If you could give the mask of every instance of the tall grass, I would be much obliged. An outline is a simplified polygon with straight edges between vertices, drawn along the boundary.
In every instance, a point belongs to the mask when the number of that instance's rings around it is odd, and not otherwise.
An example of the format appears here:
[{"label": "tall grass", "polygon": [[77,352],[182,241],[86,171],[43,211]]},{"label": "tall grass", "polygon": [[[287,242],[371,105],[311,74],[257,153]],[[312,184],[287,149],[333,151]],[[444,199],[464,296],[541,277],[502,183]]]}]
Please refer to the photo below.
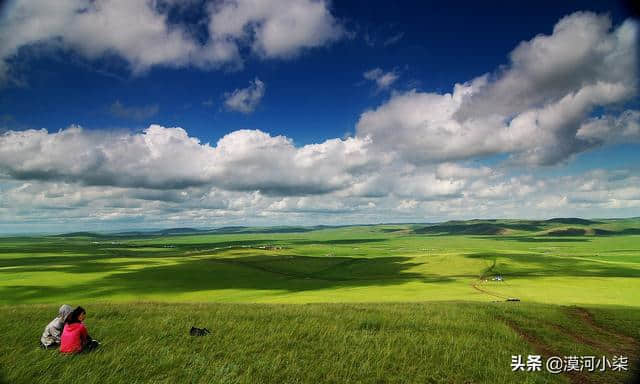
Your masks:
[{"label": "tall grass", "polygon": [[[544,373],[510,372],[511,354],[536,354],[536,347],[530,344],[508,324],[514,324],[560,355],[608,354],[630,354],[610,340],[571,315],[569,308],[545,305],[500,303],[489,304],[450,302],[417,304],[329,304],[295,305],[213,304],[173,304],[139,303],[89,305],[86,323],[91,335],[103,343],[98,351],[74,356],[64,356],[55,351],[38,349],[37,343],[41,330],[57,311],[52,305],[0,306],[0,333],[4,336],[0,348],[0,372],[8,383],[266,383],[563,383],[571,376]],[[625,334],[611,318],[639,328],[640,310],[619,311],[602,308],[597,312],[602,324]],[[607,372],[588,376],[592,381],[606,383],[621,382],[628,376]],[[577,342],[562,330],[571,328],[603,346],[599,348]],[[203,337],[189,336],[189,330],[192,325],[208,328],[212,333]]]}]

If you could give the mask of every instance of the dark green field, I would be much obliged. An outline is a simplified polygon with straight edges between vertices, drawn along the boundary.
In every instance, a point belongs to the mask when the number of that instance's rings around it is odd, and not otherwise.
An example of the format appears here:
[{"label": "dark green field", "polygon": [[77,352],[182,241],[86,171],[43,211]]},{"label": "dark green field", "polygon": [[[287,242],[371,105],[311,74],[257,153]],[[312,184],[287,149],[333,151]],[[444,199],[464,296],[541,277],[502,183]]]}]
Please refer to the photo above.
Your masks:
[{"label": "dark green field", "polygon": [[[631,363],[637,361],[640,336],[640,219],[606,220],[558,219],[543,221],[481,220],[425,225],[392,225],[337,227],[228,228],[209,231],[182,229],[149,233],[123,233],[115,235],[80,233],[54,236],[0,238],[0,312],[5,319],[0,328],[5,341],[0,344],[0,379],[11,383],[52,382],[92,382],[315,383],[453,382],[462,383],[624,382],[631,379],[631,372],[578,373],[510,372],[511,355],[574,356],[627,356]],[[85,306],[90,314],[86,322],[92,335],[104,342],[99,352],[69,358],[36,348],[40,332],[62,303]],[[207,326],[213,333],[200,339],[188,336],[190,326]],[[518,298],[520,302],[505,302],[506,298]]]}]

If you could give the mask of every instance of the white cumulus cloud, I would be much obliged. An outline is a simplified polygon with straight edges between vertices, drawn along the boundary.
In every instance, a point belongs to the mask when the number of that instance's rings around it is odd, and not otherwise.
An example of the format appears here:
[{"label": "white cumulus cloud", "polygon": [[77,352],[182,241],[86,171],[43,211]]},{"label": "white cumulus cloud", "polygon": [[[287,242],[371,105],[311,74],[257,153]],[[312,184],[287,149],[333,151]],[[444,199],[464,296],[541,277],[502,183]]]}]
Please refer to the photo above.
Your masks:
[{"label": "white cumulus cloud", "polygon": [[144,72],[153,66],[182,67],[190,65],[206,69],[223,65],[241,66],[242,62],[240,55],[241,48],[247,46],[257,55],[264,58],[285,58],[294,56],[304,49],[322,46],[343,37],[344,29],[331,13],[327,2],[320,0],[273,0],[268,2],[255,0],[230,0],[209,2],[202,21],[209,21],[209,35],[205,41],[200,41],[190,34],[187,26],[169,22],[167,14],[169,7],[188,7],[194,4],[169,1],[129,0],[68,0],[50,1],[28,0],[11,0],[5,5],[0,21],[0,84],[14,78],[10,63],[22,47],[33,47],[71,50],[89,59],[98,59],[113,54],[125,60],[134,74]]},{"label": "white cumulus cloud", "polygon": [[247,88],[237,89],[232,92],[226,94],[224,104],[228,110],[236,111],[247,114],[252,113],[256,108],[264,96],[265,90],[265,84],[257,78],[250,83],[250,84]]},{"label": "white cumulus cloud", "polygon": [[277,1],[245,0],[223,0],[225,1],[211,3],[209,7],[210,13],[209,31],[214,40],[230,41],[246,41],[250,44],[252,51],[261,56],[269,58],[276,58],[289,57],[296,54],[303,48],[317,47],[338,39],[344,34],[343,28],[331,14],[326,1],[322,0],[299,0]]},{"label": "white cumulus cloud", "polygon": [[283,136],[272,136],[259,130],[239,130],[223,136],[214,147],[191,136],[182,128],[167,128],[157,125],[151,125],[141,133],[90,131],[76,125],[52,134],[44,130],[8,131],[0,137],[0,174],[16,179],[75,182],[87,185],[101,185],[119,187],[161,189],[178,189],[209,184],[228,190],[255,191],[278,195],[299,195],[324,193],[346,188],[361,178],[368,168],[378,161],[369,150],[370,141],[358,138],[334,139],[317,144],[295,147],[290,139]]},{"label": "white cumulus cloud", "polygon": [[395,94],[385,103],[362,114],[357,124],[357,136],[371,136],[377,146],[396,152],[413,163],[448,161],[499,153],[511,154],[513,161],[533,165],[548,165],[560,162],[599,143],[578,132],[595,108],[614,106],[632,99],[637,94],[638,70],[638,25],[630,20],[613,29],[608,16],[584,12],[578,12],[560,20],[551,35],[540,35],[529,41],[522,42],[510,55],[510,64],[493,75],[484,75],[465,83],[455,85],[452,93],[441,94],[413,91]]},{"label": "white cumulus cloud", "polygon": [[640,141],[640,111],[636,110],[627,110],[617,116],[607,115],[589,119],[581,126],[576,135],[584,140],[597,140],[605,142],[635,142]]},{"label": "white cumulus cloud", "polygon": [[[631,20],[614,27],[608,17],[579,11],[560,20],[550,35],[539,35],[516,46],[508,64],[497,71],[455,85],[450,93],[412,91],[392,93],[384,103],[361,114],[353,137],[298,146],[289,138],[255,130],[234,130],[211,144],[189,135],[184,128],[153,125],[141,132],[84,129],[76,125],[56,132],[44,130],[5,130],[0,136],[0,230],[38,223],[58,229],[60,223],[86,223],[109,222],[163,225],[255,224],[329,222],[432,221],[455,218],[490,217],[625,216],[640,209],[640,177],[636,168],[591,170],[580,174],[546,176],[531,166],[560,164],[580,152],[601,144],[640,141],[640,112],[626,104],[637,96],[638,25]],[[0,59],[7,59],[22,46],[38,42],[75,50],[93,58],[111,51],[125,58],[136,72],[154,65],[202,65],[229,60],[244,46],[262,58],[289,57],[304,48],[322,45],[338,37],[340,28],[323,1],[301,0],[291,2],[291,9],[280,8],[277,14],[256,1],[220,1],[207,8],[212,15],[208,42],[196,44],[180,25],[168,25],[165,16],[150,2],[94,1],[78,12],[80,2],[64,0],[39,6],[27,0],[9,5],[16,36],[0,33]],[[245,113],[253,112],[265,94],[265,84],[257,78],[246,88],[228,93],[225,107]],[[144,24],[98,34],[82,18],[98,23],[97,30],[120,26],[112,12],[135,9],[128,7],[148,7],[141,14]],[[134,107],[117,102],[110,111],[131,118],[149,117],[157,111],[152,106]],[[395,80],[384,80],[386,72],[376,67],[364,76],[389,88]],[[297,33],[298,28],[305,32],[276,44],[270,37]],[[87,32],[97,45],[76,41],[75,34]],[[478,157],[500,154],[497,166]],[[121,42],[109,34],[120,34],[135,41]],[[164,46],[142,44],[156,39],[168,43]]]}]

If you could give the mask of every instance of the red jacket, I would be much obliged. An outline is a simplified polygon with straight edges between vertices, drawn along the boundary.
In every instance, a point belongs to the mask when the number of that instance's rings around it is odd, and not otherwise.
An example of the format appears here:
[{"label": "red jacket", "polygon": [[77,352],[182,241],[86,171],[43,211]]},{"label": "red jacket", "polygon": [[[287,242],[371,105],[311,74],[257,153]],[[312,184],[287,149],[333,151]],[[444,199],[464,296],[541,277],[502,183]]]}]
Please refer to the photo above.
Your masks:
[{"label": "red jacket", "polygon": [[70,324],[65,324],[62,334],[60,346],[60,353],[74,353],[81,352],[87,340],[88,336],[88,332],[86,328],[83,323],[74,323]]}]

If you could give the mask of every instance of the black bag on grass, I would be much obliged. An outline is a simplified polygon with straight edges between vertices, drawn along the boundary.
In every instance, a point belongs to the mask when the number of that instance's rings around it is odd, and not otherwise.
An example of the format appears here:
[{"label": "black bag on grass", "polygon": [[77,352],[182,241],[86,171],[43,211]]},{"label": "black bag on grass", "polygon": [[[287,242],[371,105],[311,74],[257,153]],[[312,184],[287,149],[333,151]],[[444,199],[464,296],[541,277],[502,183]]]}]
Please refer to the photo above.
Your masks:
[{"label": "black bag on grass", "polygon": [[193,336],[204,336],[210,333],[210,331],[206,328],[199,328],[191,326],[190,335]]}]

